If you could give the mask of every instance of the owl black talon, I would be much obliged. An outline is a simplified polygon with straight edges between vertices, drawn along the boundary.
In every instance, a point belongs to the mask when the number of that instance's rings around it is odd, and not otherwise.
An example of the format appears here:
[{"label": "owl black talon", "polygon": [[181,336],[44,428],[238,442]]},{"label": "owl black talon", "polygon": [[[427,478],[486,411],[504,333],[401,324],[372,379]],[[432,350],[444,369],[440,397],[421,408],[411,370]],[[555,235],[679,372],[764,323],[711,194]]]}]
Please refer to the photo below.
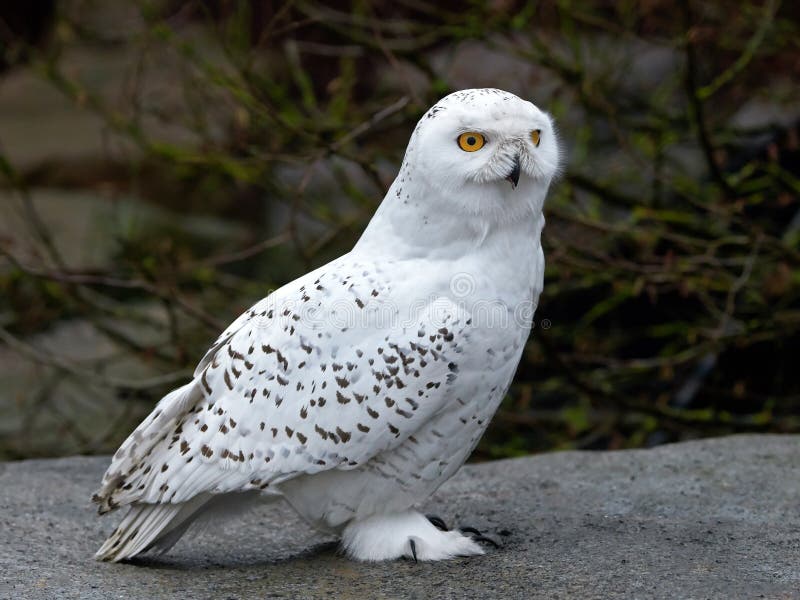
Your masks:
[{"label": "owl black talon", "polygon": [[414,540],[413,539],[409,539],[409,543],[413,558],[414,562],[418,563],[417,555],[416,550],[416,544]]},{"label": "owl black talon", "polygon": [[449,527],[446,524],[443,519],[438,516],[434,515],[426,515],[426,517],[429,521],[432,524],[438,529],[442,531],[449,531]]},{"label": "owl black talon", "polygon": [[482,535],[474,536],[473,535],[472,539],[477,542],[481,542],[490,544],[496,549],[500,549],[500,544],[496,541],[486,536]]},{"label": "owl black talon", "polygon": [[477,542],[482,542],[490,544],[495,548],[500,548],[500,544],[495,540],[484,535],[478,530],[474,527],[466,526],[459,529],[462,533],[467,533],[471,534],[472,539]]}]

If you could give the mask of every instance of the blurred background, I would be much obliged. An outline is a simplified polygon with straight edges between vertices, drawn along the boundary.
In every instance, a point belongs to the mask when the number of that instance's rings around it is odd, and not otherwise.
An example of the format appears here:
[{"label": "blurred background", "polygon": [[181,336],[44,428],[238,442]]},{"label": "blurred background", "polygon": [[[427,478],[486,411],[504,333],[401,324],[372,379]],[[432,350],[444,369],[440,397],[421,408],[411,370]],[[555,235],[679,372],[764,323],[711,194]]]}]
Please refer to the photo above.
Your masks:
[{"label": "blurred background", "polygon": [[800,415],[800,3],[783,1],[605,0],[438,2],[411,0],[334,2],[250,0],[43,0],[0,5],[0,459],[111,452],[166,391],[185,379],[217,334],[244,309],[276,287],[350,249],[394,177],[415,122],[440,96],[465,87],[499,87],[531,100],[555,117],[567,155],[562,176],[549,195],[543,239],[547,261],[545,290],[515,382],[472,460],[567,448],[629,448],[742,431],[799,432]]}]

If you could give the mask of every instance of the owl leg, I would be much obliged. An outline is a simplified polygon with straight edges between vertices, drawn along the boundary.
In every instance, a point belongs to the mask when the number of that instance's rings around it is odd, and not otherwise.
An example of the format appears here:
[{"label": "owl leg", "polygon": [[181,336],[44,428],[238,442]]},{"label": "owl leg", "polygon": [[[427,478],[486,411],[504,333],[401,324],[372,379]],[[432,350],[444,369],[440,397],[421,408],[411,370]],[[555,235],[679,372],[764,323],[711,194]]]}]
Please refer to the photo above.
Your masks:
[{"label": "owl leg", "polygon": [[407,511],[398,513],[376,515],[363,519],[352,520],[342,532],[342,546],[346,554],[351,558],[364,561],[390,560],[404,557],[420,561],[443,560],[459,556],[482,555],[484,551],[473,537],[466,535],[459,531],[442,531],[433,524],[423,515],[415,511]]}]

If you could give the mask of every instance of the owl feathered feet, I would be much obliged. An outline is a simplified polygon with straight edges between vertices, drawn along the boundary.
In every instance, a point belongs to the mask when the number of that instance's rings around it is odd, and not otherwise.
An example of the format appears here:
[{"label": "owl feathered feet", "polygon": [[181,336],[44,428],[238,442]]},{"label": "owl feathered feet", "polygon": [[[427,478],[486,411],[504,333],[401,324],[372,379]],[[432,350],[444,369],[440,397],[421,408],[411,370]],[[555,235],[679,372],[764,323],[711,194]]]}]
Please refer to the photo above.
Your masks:
[{"label": "owl feathered feet", "polygon": [[466,528],[460,531],[437,527],[445,523],[439,518],[435,523],[416,511],[406,511],[401,513],[372,516],[362,520],[355,520],[348,524],[342,535],[342,547],[345,553],[353,559],[365,561],[375,561],[390,560],[404,557],[418,561],[429,561],[442,560],[460,556],[483,555],[484,551],[478,542],[485,541],[494,542],[483,536],[473,528]]}]

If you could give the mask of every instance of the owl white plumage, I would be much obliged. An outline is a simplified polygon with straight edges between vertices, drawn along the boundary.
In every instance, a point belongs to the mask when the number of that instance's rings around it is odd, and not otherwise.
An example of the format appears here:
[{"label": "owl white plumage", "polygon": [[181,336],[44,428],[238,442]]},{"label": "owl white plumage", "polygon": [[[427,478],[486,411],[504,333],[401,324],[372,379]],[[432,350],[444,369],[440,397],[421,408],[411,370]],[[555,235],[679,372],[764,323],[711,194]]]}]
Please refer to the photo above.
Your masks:
[{"label": "owl white plumage", "polygon": [[509,387],[528,335],[543,281],[544,259],[540,241],[545,193],[558,168],[559,151],[551,118],[532,104],[500,89],[474,89],[453,93],[436,104],[420,120],[412,136],[399,174],[353,251],[280,288],[245,312],[223,333],[201,361],[191,382],[167,395],[119,448],[94,498],[101,513],[129,505],[128,514],[95,556],[114,562],[145,552],[169,549],[199,516],[221,510],[236,510],[243,500],[286,501],[312,526],[340,535],[346,555],[359,560],[382,560],[406,557],[429,561],[484,552],[473,534],[443,530],[414,509],[455,473],[471,453]]}]

